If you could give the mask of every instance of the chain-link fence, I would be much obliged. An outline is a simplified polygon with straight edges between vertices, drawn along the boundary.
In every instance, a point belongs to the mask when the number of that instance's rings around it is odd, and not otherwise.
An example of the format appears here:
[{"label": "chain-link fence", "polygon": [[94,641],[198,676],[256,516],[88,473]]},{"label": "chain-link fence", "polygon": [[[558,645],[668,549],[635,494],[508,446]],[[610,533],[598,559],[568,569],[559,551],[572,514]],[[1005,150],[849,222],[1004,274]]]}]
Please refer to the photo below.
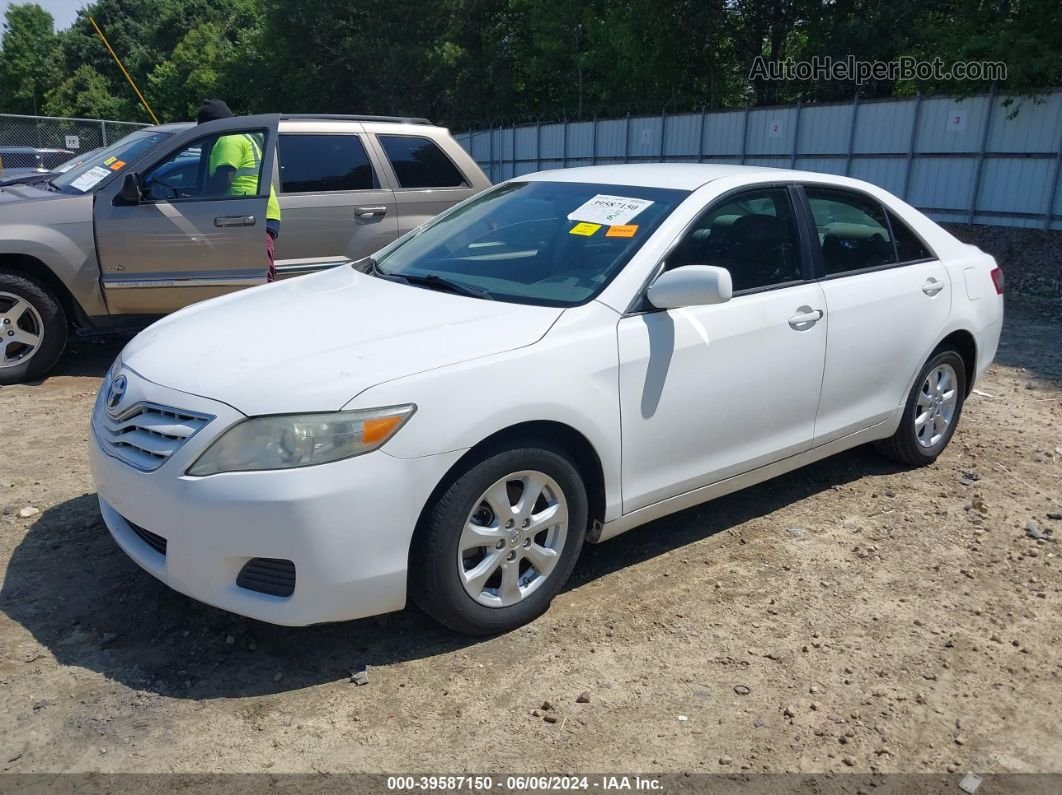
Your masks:
[{"label": "chain-link fence", "polygon": [[[130,122],[75,118],[29,116],[0,114],[0,170],[14,168],[51,168],[75,155],[111,144],[129,133],[147,125]],[[54,152],[36,153],[19,149],[58,150]]]}]

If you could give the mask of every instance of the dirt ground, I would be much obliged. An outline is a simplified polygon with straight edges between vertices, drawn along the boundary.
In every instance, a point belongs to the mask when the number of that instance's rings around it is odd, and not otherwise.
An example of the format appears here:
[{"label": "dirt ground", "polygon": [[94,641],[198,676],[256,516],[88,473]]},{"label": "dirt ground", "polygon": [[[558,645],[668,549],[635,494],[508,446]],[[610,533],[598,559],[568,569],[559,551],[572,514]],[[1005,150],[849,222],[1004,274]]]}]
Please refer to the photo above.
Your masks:
[{"label": "dirt ground", "polygon": [[[999,359],[967,405],[958,434],[936,466],[905,472],[866,450],[852,451],[758,487],[673,516],[586,550],[571,584],[540,621],[510,634],[477,643],[442,631],[412,609],[383,619],[299,629],[273,627],[206,607],[167,589],[130,562],[111,541],[99,517],[85,452],[89,413],[101,376],[121,345],[75,343],[55,376],[40,384],[0,388],[0,771],[16,772],[101,771],[647,772],[700,771],[1062,772],[1062,519],[1062,306],[1011,301]],[[349,674],[367,667],[368,685],[352,684]],[[556,723],[533,713],[551,701]]]}]

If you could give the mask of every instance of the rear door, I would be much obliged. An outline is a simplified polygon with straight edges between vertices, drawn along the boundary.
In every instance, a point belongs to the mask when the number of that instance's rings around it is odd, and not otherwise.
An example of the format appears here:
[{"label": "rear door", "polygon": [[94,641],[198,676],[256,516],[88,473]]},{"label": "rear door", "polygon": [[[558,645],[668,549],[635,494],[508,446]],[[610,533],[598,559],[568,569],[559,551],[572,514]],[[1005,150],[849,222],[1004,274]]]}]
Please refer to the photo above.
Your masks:
[{"label": "rear door", "polygon": [[484,177],[464,173],[447,150],[459,146],[451,137],[437,135],[435,130],[418,129],[418,125],[367,124],[366,128],[374,133],[378,153],[383,163],[387,179],[393,184],[398,208],[398,233],[403,234],[424,223],[455,204],[478,193],[487,184],[478,184]]},{"label": "rear door", "polygon": [[825,369],[816,423],[815,446],[821,445],[887,420],[906,397],[910,382],[923,363],[929,348],[942,332],[950,312],[952,287],[948,271],[913,230],[872,196],[851,190],[829,186],[805,185],[804,192],[813,222],[816,265],[829,316]]},{"label": "rear door", "polygon": [[[188,129],[143,156],[126,172],[139,174],[143,190],[140,202],[125,202],[119,195],[123,180],[117,178],[97,193],[94,206],[95,233],[105,298],[111,314],[165,314],[192,303],[264,282],[267,271],[265,212],[277,130],[277,116],[251,116],[220,120]],[[257,191],[234,195],[231,188],[211,176],[211,155],[220,138],[234,136],[249,157],[240,170],[243,185],[257,178]]]},{"label": "rear door", "polygon": [[398,215],[394,193],[381,177],[379,165],[374,159],[372,150],[366,143],[362,125],[358,123],[285,122],[279,136],[278,154],[279,198],[282,210],[281,234],[276,242],[277,270],[281,278],[333,266],[346,258],[356,259],[369,255],[398,237]]}]

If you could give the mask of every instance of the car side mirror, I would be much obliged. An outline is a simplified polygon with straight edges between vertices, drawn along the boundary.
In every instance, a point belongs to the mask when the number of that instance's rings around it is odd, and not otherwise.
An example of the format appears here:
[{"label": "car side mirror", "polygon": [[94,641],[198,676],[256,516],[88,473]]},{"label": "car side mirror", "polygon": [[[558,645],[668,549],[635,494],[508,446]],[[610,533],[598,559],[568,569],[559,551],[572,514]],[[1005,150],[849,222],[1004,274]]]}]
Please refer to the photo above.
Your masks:
[{"label": "car side mirror", "polygon": [[124,178],[121,188],[118,193],[118,198],[125,204],[137,204],[141,201],[142,195],[141,185],[138,173],[127,173]]},{"label": "car side mirror", "polygon": [[666,309],[717,304],[729,301],[733,293],[731,274],[726,268],[700,265],[686,265],[663,273],[648,287],[647,296],[649,301],[655,308]]}]

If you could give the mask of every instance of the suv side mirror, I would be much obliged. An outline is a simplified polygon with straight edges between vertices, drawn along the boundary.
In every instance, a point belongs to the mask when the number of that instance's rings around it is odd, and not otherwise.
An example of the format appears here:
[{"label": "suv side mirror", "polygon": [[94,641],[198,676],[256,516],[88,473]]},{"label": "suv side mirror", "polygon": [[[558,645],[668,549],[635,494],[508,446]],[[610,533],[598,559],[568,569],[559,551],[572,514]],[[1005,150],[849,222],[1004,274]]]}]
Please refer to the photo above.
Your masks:
[{"label": "suv side mirror", "polygon": [[127,173],[124,178],[122,186],[117,195],[120,200],[125,204],[139,204],[142,197],[142,191],[138,173]]},{"label": "suv side mirror", "polygon": [[731,273],[726,269],[719,267],[699,265],[686,265],[663,273],[648,287],[647,296],[650,303],[661,310],[691,306],[719,304],[729,301],[733,293]]}]

